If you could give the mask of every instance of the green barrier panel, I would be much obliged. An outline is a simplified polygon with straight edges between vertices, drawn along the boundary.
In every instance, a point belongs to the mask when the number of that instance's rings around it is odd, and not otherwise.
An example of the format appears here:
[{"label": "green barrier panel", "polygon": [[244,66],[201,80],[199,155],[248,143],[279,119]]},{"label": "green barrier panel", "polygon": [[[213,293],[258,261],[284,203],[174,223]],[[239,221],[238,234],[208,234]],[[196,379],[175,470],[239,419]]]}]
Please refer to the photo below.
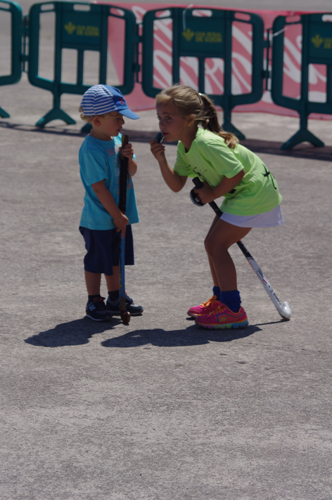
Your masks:
[{"label": "green barrier panel", "polygon": [[[273,40],[272,63],[272,78],[271,95],[274,103],[283,107],[295,110],[300,114],[300,130],[282,145],[281,149],[285,150],[289,150],[298,144],[307,141],[317,147],[321,147],[325,144],[307,129],[309,113],[332,114],[332,22],[325,21],[326,17],[331,21],[332,14],[326,13],[318,14],[306,14],[300,16],[300,20],[296,22],[288,21],[285,16],[278,16],[273,23],[273,34],[275,35]],[[301,89],[300,100],[283,95],[284,38],[284,35],[286,27],[295,24],[302,24],[302,30]],[[326,102],[315,102],[309,101],[309,64],[316,64],[327,65]]]},{"label": "green barrier panel", "polygon": [[[20,6],[14,2],[0,1],[0,10],[9,13],[11,18],[11,70],[10,74],[0,76],[0,86],[4,85],[15,84],[20,80],[22,72],[21,47],[23,30],[22,19],[22,11]],[[0,117],[7,118],[11,116],[4,110],[0,106]]]},{"label": "green barrier panel", "polygon": [[[153,86],[153,71],[154,63],[153,54],[154,44],[153,40],[154,22],[171,19],[173,23],[172,58],[172,84],[180,83],[180,58],[186,56],[198,58],[198,90],[205,94],[205,58],[221,58],[224,62],[224,94],[208,94],[215,104],[220,106],[224,113],[224,121],[223,126],[224,130],[232,132],[243,140],[244,136],[231,122],[231,111],[236,106],[257,102],[261,99],[263,92],[263,55],[264,43],[263,39],[264,27],[262,18],[255,14],[226,10],[213,9],[209,8],[207,17],[198,17],[195,13],[197,9],[172,8],[166,9],[159,9],[147,12],[143,19],[143,48],[142,87],[146,95],[153,97],[162,89]],[[232,94],[232,26],[234,22],[252,24],[252,76],[250,93],[236,95]],[[199,8],[200,14],[205,8]]]},{"label": "green barrier panel", "polygon": [[[106,84],[107,69],[108,31],[109,18],[114,17],[123,20],[125,24],[125,36],[123,84],[117,86],[124,95],[133,91],[135,74],[133,70],[136,55],[134,41],[137,32],[136,19],[131,11],[116,7],[123,15],[118,15],[111,9],[112,5],[99,5],[80,2],[48,2],[40,4],[36,4],[31,7],[29,15],[30,19],[29,30],[29,63],[28,76],[31,84],[53,93],[53,108],[37,122],[36,126],[42,127],[49,122],[58,118],[69,124],[77,123],[59,107],[62,93],[82,95],[91,85],[83,85],[84,51],[99,51],[99,73],[98,82]],[[43,16],[47,12],[55,12],[55,31],[54,80],[49,80],[38,75],[39,63],[40,31],[39,27]],[[76,84],[63,82],[61,72],[63,49],[75,49],[77,54]]]}]

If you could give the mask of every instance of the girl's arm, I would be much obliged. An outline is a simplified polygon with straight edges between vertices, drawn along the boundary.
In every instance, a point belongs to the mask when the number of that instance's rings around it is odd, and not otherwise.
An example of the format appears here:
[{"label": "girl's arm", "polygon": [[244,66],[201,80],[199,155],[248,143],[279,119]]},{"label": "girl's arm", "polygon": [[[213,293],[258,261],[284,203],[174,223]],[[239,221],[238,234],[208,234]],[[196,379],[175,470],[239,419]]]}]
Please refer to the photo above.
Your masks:
[{"label": "girl's arm", "polygon": [[187,180],[187,176],[181,176],[176,173],[169,165],[166,159],[165,153],[165,149],[164,145],[157,142],[153,140],[150,143],[152,153],[155,157],[159,164],[160,169],[162,175],[165,182],[171,190],[175,192],[179,192],[184,186]]},{"label": "girl's arm", "polygon": [[129,222],[128,218],[121,212],[119,208],[116,204],[114,199],[112,195],[105,185],[105,181],[103,180],[96,183],[92,184],[92,188],[98,198],[100,202],[109,213],[113,219],[114,224],[116,227],[118,232],[121,232],[122,239],[125,236],[126,226]]},{"label": "girl's arm", "polygon": [[222,196],[226,194],[236,187],[245,175],[245,171],[243,170],[231,178],[224,177],[220,184],[213,188],[212,188],[206,183],[204,183],[204,187],[194,190],[195,193],[197,193],[202,203],[209,203]]}]

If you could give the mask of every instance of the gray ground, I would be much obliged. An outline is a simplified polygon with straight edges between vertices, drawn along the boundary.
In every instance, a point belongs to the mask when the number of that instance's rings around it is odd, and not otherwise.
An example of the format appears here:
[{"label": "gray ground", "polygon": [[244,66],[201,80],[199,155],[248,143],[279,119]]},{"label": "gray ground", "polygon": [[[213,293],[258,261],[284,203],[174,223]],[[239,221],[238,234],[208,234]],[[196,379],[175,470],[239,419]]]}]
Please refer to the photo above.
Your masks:
[{"label": "gray ground", "polygon": [[[149,151],[148,141],[158,131],[154,112],[144,112],[140,121],[125,123],[140,163],[135,183],[141,221],[134,229],[136,266],[126,270],[127,292],[146,309],[142,317],[133,318],[127,327],[117,320],[101,325],[84,318],[86,298],[82,263],[84,248],[78,229],[83,193],[78,171],[77,153],[84,137],[80,132],[81,123],[70,127],[55,121],[42,130],[33,125],[51,106],[51,94],[30,86],[24,74],[19,84],[0,88],[0,105],[12,115],[9,119],[0,119],[1,148],[0,221],[1,228],[0,289],[1,327],[1,421],[0,500],[255,500],[328,500],[332,498],[331,465],[331,323],[329,309],[331,300],[332,122],[310,120],[308,128],[327,144],[319,150],[305,144],[290,153],[280,152],[280,146],[299,128],[297,119],[258,114],[234,114],[234,124],[248,136],[244,143],[259,154],[278,180],[283,197],[284,227],[255,230],[244,241],[260,265],[282,301],[288,300],[293,312],[291,321],[283,322],[238,247],[231,250],[238,269],[239,286],[251,326],[241,331],[210,332],[196,328],[186,316],[187,308],[209,298],[211,285],[202,241],[213,216],[210,207],[196,208],[189,200],[190,183],[177,195],[168,190]],[[63,96],[63,109],[77,118],[78,96]],[[175,146],[168,145],[167,154],[170,162],[175,159]],[[318,2],[317,7],[325,8],[328,2]],[[249,2],[254,7],[265,2]]]}]

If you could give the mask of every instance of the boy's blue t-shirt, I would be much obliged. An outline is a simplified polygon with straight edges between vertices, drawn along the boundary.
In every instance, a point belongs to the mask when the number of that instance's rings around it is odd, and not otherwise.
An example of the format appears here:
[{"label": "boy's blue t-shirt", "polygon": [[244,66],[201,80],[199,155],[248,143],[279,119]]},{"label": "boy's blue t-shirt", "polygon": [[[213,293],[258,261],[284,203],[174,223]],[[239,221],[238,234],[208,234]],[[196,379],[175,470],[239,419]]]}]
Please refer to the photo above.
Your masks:
[{"label": "boy's blue t-shirt", "polygon": [[[108,230],[116,227],[110,214],[103,206],[96,195],[93,190],[92,185],[100,181],[105,180],[105,185],[112,195],[117,205],[119,205],[119,191],[120,157],[119,148],[122,142],[122,135],[120,134],[109,141],[105,141],[97,139],[88,135],[83,142],[79,151],[80,176],[85,189],[84,204],[80,222],[80,226],[95,230]],[[132,179],[128,173],[126,212],[130,225],[139,222],[135,193]]]}]

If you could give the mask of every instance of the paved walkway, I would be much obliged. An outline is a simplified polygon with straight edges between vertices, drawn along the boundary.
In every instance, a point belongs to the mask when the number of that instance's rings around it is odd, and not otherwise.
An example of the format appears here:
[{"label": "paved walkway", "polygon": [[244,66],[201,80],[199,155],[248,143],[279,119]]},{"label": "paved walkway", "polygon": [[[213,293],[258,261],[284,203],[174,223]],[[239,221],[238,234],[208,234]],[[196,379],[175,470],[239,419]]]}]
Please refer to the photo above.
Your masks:
[{"label": "paved walkway", "polygon": [[[135,183],[141,221],[134,229],[136,266],[127,270],[127,292],[146,308],[142,317],[133,318],[127,327],[118,320],[101,325],[84,318],[86,296],[82,270],[83,242],[78,231],[83,192],[78,172],[77,153],[82,141],[81,124],[69,127],[57,121],[40,131],[33,124],[51,107],[51,95],[30,86],[24,76],[18,85],[1,88],[1,106],[11,113],[10,119],[0,119],[1,147],[0,175],[1,272],[1,425],[0,496],[2,500],[284,500],[329,500],[332,496],[331,471],[331,321],[329,317],[331,300],[332,122],[309,121],[309,128],[327,144],[319,150],[303,144],[290,153],[280,151],[280,145],[298,129],[298,120],[267,115],[234,114],[234,124],[247,135],[246,144],[259,153],[277,179],[283,196],[284,227],[253,231],[244,241],[282,300],[289,301],[293,313],[291,321],[283,322],[249,265],[236,247],[232,252],[238,269],[239,285],[251,325],[243,331],[210,332],[198,329],[185,315],[188,307],[209,297],[211,285],[202,241],[213,216],[210,207],[198,208],[189,201],[190,184],[177,196],[166,188],[147,144],[158,130],[154,112],[144,112],[139,123],[126,123],[140,164]],[[73,116],[77,116],[78,96],[64,96],[63,108]],[[175,160],[175,146],[166,146],[169,160]]]}]

